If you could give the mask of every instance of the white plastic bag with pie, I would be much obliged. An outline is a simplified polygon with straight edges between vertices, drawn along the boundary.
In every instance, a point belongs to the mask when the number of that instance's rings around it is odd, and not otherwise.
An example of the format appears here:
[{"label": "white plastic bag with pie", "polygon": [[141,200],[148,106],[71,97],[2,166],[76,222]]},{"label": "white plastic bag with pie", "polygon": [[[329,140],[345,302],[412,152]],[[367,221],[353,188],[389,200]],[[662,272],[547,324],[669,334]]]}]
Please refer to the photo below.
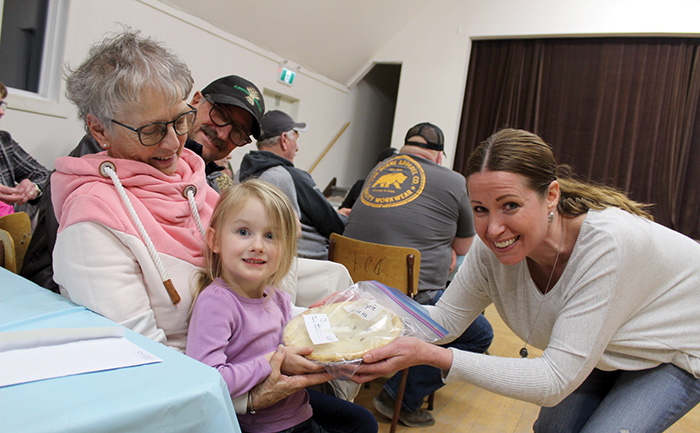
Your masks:
[{"label": "white plastic bag with pie", "polygon": [[327,298],[324,305],[310,309],[294,317],[285,327],[282,340],[287,347],[313,347],[314,351],[307,358],[323,364],[327,371],[336,378],[347,379],[354,374],[362,361],[362,357],[367,351],[384,346],[400,336],[413,336],[430,343],[447,336],[447,331],[431,319],[422,306],[401,292],[375,281],[362,281]]}]

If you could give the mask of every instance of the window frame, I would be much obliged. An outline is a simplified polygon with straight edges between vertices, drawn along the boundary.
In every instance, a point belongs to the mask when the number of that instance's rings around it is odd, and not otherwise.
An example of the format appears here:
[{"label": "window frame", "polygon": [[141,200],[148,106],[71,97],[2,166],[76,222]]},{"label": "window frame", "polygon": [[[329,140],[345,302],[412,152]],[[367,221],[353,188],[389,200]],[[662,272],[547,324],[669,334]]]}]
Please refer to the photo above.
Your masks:
[{"label": "window frame", "polygon": [[[8,98],[9,108],[17,110],[63,118],[68,118],[70,112],[66,104],[61,103],[61,93],[63,77],[63,69],[64,52],[68,19],[70,0],[48,0],[47,19],[39,82],[39,89],[38,93],[10,87]],[[1,26],[5,0],[0,0],[0,28]]]}]

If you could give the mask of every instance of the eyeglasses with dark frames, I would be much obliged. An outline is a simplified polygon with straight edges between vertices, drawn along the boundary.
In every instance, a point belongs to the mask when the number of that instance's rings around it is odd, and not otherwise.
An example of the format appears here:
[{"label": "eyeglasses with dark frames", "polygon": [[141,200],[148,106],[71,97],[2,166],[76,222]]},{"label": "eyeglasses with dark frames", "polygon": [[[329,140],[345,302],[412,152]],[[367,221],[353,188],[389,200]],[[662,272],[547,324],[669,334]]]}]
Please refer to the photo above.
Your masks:
[{"label": "eyeglasses with dark frames", "polygon": [[205,98],[212,106],[209,112],[210,120],[218,127],[225,127],[231,125],[231,130],[229,134],[230,139],[236,146],[241,147],[252,142],[250,134],[234,123],[227,111],[212,99],[210,95],[205,95]]},{"label": "eyeglasses with dark frames", "polygon": [[183,113],[179,115],[174,119],[168,122],[156,122],[145,125],[138,128],[134,128],[112,119],[111,122],[137,133],[140,143],[145,146],[153,146],[159,144],[164,139],[167,134],[168,125],[172,124],[176,134],[181,136],[187,134],[193,127],[196,119],[197,109],[187,104],[191,110]]}]

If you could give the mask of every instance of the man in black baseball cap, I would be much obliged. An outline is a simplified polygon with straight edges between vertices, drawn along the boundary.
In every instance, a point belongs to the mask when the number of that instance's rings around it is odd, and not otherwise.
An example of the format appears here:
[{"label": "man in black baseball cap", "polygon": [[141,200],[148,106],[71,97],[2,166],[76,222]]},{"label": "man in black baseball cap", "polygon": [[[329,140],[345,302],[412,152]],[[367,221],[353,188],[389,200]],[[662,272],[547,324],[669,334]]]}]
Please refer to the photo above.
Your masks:
[{"label": "man in black baseball cap", "polygon": [[[409,129],[405,137],[405,145],[412,145],[442,152],[444,151],[444,135],[441,129],[435,125],[425,122],[416,125]],[[417,139],[415,138],[420,137],[424,140]]]},{"label": "man in black baseball cap", "polygon": [[[409,129],[406,135],[404,144],[407,145],[417,146],[426,149],[439,152],[441,156],[445,156],[444,149],[444,135],[441,129],[432,123],[424,122],[416,125]],[[442,159],[438,163],[438,164],[442,164]]]},{"label": "man in black baseball cap", "polygon": [[196,121],[188,136],[189,140],[194,140],[202,146],[201,153],[202,158],[208,163],[222,159],[229,155],[234,148],[243,146],[251,142],[250,136],[259,137],[261,129],[260,124],[265,108],[261,92],[253,83],[239,76],[231,75],[214,80],[203,89],[195,93],[190,104],[198,110]]}]

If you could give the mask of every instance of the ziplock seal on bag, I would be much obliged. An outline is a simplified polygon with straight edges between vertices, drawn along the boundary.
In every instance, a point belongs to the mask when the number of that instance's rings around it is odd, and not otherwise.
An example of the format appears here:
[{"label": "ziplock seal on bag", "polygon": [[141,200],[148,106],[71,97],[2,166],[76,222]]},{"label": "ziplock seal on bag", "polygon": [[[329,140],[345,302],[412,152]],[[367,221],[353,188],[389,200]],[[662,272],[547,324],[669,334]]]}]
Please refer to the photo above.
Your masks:
[{"label": "ziplock seal on bag", "polygon": [[285,345],[301,347],[308,346],[314,347],[314,352],[307,357],[322,364],[326,370],[337,379],[347,379],[354,375],[362,362],[362,355],[369,350],[384,346],[400,336],[412,336],[427,342],[433,342],[445,337],[449,333],[433,320],[422,306],[402,292],[375,281],[361,281],[328,297],[322,306],[311,309],[290,321],[285,328],[283,338]]}]

